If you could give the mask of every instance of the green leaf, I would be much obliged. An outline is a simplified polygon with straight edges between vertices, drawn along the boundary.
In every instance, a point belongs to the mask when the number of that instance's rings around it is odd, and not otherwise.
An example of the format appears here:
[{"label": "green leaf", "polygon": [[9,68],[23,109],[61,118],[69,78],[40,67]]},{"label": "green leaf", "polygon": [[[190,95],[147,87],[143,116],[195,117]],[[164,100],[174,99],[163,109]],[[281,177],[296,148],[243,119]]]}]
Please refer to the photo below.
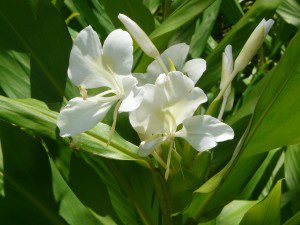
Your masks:
[{"label": "green leaf", "polygon": [[[58,128],[56,127],[57,117],[58,113],[48,109],[45,103],[32,99],[11,99],[1,96],[0,97],[0,118],[4,120],[27,129],[35,133],[46,136],[54,140],[61,140],[58,136]],[[138,147],[126,141],[116,133],[113,136],[110,146],[107,147],[110,131],[110,127],[104,124],[100,123],[96,127],[91,130],[79,135],[71,142],[71,146],[77,150],[81,150],[104,157],[122,160],[136,160],[144,166],[148,165],[144,159],[138,156]],[[64,140],[68,143],[67,139]]]},{"label": "green leaf", "polygon": [[281,191],[281,181],[278,181],[271,192],[270,193],[265,199],[255,205],[250,209],[247,211],[242,220],[240,224],[241,225],[271,225],[269,224],[275,225],[279,225],[280,223],[280,213]]},{"label": "green leaf", "polygon": [[298,225],[300,222],[300,212],[297,213],[291,218],[282,225]]},{"label": "green leaf", "polygon": [[152,14],[154,14],[157,10],[161,3],[161,0],[143,0],[143,4],[147,7]]},{"label": "green leaf", "polygon": [[53,163],[48,157],[42,145],[36,140],[17,128],[1,122],[0,132],[3,160],[3,168],[0,168],[0,178],[4,183],[4,197],[0,197],[0,208],[1,222],[5,224],[26,224],[30,225],[47,224],[53,224],[62,225],[66,224],[75,225],[85,224],[89,225],[104,224],[105,218],[103,218],[103,223],[88,210],[76,197],[64,181],[55,167]]},{"label": "green leaf", "polygon": [[[56,166],[59,170],[63,177],[77,197],[82,203],[100,217],[106,217],[107,222],[104,224],[114,224],[123,225],[127,224],[138,225],[142,223],[136,211],[133,199],[129,199],[122,188],[118,183],[118,179],[114,176],[106,164],[111,164],[113,160],[109,160],[84,152],[73,151],[70,147],[62,145],[62,143],[43,137],[44,145],[47,149]],[[137,179],[137,176],[133,176],[135,181],[147,185],[147,191],[152,189],[150,184],[144,181],[152,177],[145,174],[146,170],[141,167],[136,168],[136,171],[143,175]],[[119,167],[120,170],[126,175],[127,172]],[[125,164],[129,166],[132,164],[128,165],[129,161]],[[134,183],[134,187],[139,186]],[[142,191],[145,195],[145,190]]]},{"label": "green leaf", "polygon": [[270,151],[265,159],[261,165],[257,170],[253,176],[249,181],[243,191],[239,196],[239,198],[244,199],[249,199],[253,193],[258,184],[264,177],[263,177],[268,169],[270,170],[270,164],[274,161],[276,161],[277,162],[280,155],[278,149],[277,149]]},{"label": "green leaf", "polygon": [[284,165],[285,180],[287,185],[288,191],[288,193],[291,193],[291,197],[288,202],[290,202],[290,207],[292,208],[293,212],[296,212],[300,210],[300,205],[297,196],[299,196],[300,194],[300,146],[299,144],[297,145],[288,146],[286,151]]},{"label": "green leaf", "polygon": [[214,0],[207,0],[203,1],[193,0],[189,0],[176,9],[167,19],[152,32],[150,36],[151,38],[154,42],[158,39],[162,37],[162,36],[179,28],[183,25],[195,18],[198,15],[205,10],[208,6],[214,2]]},{"label": "green leaf", "polygon": [[262,93],[262,91],[269,82],[270,79],[273,71],[271,71],[267,74],[266,74],[264,78],[258,83],[257,83],[251,91],[250,94],[243,99],[243,104],[240,109],[236,112],[230,117],[228,119],[226,122],[230,124],[234,124],[235,123],[241,119],[249,115],[253,114],[254,111],[257,103]]},{"label": "green leaf", "polygon": [[105,10],[116,27],[121,27],[122,25],[118,18],[118,14],[121,13],[126,15],[136,22],[147,34],[150,34],[154,29],[154,21],[153,17],[147,7],[143,4],[141,0],[100,0],[103,4],[105,8]]},{"label": "green leaf", "polygon": [[[221,212],[215,219],[210,222],[212,223],[213,221],[215,225],[238,225],[242,219],[244,215],[251,207],[255,205],[258,201],[248,201],[236,200],[229,203],[229,204],[225,206]],[[206,223],[201,223],[198,225],[206,225]]]},{"label": "green leaf", "polygon": [[29,53],[31,57],[30,64],[31,96],[49,102],[61,102],[64,95],[67,73],[68,62],[71,45],[71,40],[68,31],[62,18],[59,13],[50,1],[38,0],[26,1],[28,0],[10,0],[9,4],[5,1],[0,1],[0,30],[1,28],[0,48],[8,50],[15,49]]},{"label": "green leaf", "polygon": [[288,146],[286,151],[285,158],[284,166],[285,170],[285,180],[289,190],[298,189],[300,189],[300,146],[299,144],[297,145]]},{"label": "green leaf", "polygon": [[254,4],[250,9],[233,27],[227,34],[213,51],[206,59],[207,63],[207,70],[201,78],[199,82],[199,87],[205,90],[209,90],[210,89],[217,84],[220,79],[221,70],[222,54],[225,48],[229,44],[231,44],[233,48],[233,55],[237,56],[247,39],[254,29],[259,23],[263,18],[268,18],[272,16],[282,0],[257,0]]},{"label": "green leaf", "polygon": [[108,16],[105,10],[103,5],[100,1],[96,0],[87,1],[85,0],[75,0],[68,3],[69,0],[67,2],[68,5],[74,5],[78,11],[80,15],[80,18],[85,22],[84,26],[86,26],[91,25],[96,32],[97,32],[100,37],[100,38],[103,42],[104,40],[109,33],[115,29],[115,28],[111,20]]},{"label": "green leaf", "polygon": [[123,190],[119,186],[116,179],[104,163],[95,163],[94,156],[86,154],[76,154],[72,153],[69,166],[70,172],[68,182],[74,192],[81,202],[100,216],[104,215],[112,220],[110,224],[114,221],[115,224],[122,225],[129,224],[138,225],[139,219],[135,212],[135,208],[130,199],[125,195]]},{"label": "green leaf", "polygon": [[278,9],[277,12],[286,22],[295,26],[299,28],[300,26],[300,2],[296,0],[284,0]]},{"label": "green leaf", "polygon": [[15,98],[30,98],[30,79],[29,58],[27,54],[21,53],[14,51],[8,51],[0,50],[0,85],[1,87],[8,97]]},{"label": "green leaf", "polygon": [[250,131],[245,144],[245,149],[243,153],[244,157],[256,154],[283,146],[288,145],[295,144],[300,142],[300,137],[298,134],[298,129],[300,125],[300,117],[299,113],[300,107],[300,103],[295,96],[299,95],[300,75],[300,66],[297,59],[300,57],[300,32],[298,32],[286,50],[284,55],[274,70],[268,84],[265,88],[256,106]]},{"label": "green leaf", "polygon": [[233,24],[237,23],[242,17],[243,17],[244,13],[240,4],[238,0],[228,0],[226,1],[222,1],[221,10],[229,21]]},{"label": "green leaf", "polygon": [[208,39],[211,33],[217,18],[222,0],[217,0],[212,4],[204,11],[202,20],[200,24],[196,26],[195,32],[193,36],[192,37],[190,44],[190,53],[193,59],[194,58],[199,58],[201,55],[206,45]]}]

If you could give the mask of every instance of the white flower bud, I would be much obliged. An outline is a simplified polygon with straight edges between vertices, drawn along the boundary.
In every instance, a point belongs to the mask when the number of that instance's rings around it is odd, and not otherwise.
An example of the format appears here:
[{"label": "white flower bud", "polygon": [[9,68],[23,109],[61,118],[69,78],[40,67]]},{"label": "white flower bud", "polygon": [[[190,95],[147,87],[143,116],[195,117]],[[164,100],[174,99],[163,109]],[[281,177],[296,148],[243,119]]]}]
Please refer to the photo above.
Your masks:
[{"label": "white flower bud", "polygon": [[222,56],[222,72],[221,76],[220,89],[227,89],[224,91],[222,104],[220,110],[218,117],[219,120],[221,120],[225,110],[228,98],[230,94],[231,90],[231,81],[229,84],[228,82],[234,78],[232,76],[236,75],[234,74],[232,74],[233,68],[233,64],[232,47],[231,45],[227,45],[224,52]]},{"label": "white flower bud", "polygon": [[159,52],[150,39],[147,35],[135,22],[125,15],[123,14],[119,14],[118,17],[119,19],[123,24],[127,30],[132,36],[139,45],[141,48],[148,56],[153,58],[156,59],[161,56],[160,55]]},{"label": "white flower bud", "polygon": [[243,70],[247,65],[256,53],[263,43],[265,38],[268,33],[274,22],[272,19],[271,19],[267,21],[263,19],[252,33],[246,42],[240,53],[236,59],[234,65],[234,71],[237,73]]},{"label": "white flower bud", "polygon": [[[233,62],[232,51],[232,47],[231,45],[227,45],[223,54],[222,59],[222,72],[221,76],[220,89],[223,89],[225,84],[228,79],[230,79],[230,76],[233,70]],[[227,90],[229,89],[229,94],[230,92],[230,87],[228,87]]]}]

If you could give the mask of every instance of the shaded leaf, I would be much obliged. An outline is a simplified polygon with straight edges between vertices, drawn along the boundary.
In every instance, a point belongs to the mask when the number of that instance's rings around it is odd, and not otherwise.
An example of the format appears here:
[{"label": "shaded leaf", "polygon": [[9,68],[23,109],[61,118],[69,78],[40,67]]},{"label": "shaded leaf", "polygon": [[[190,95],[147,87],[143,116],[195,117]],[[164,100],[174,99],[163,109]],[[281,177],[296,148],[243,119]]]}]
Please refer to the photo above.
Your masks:
[{"label": "shaded leaf", "polygon": [[265,199],[255,205],[247,211],[242,220],[240,224],[241,225],[254,225],[252,224],[261,225],[268,225],[270,224],[275,225],[279,225],[280,223],[280,213],[281,191],[281,181],[278,181],[271,192],[270,193]]},{"label": "shaded leaf", "polygon": [[[50,111],[44,103],[33,99],[24,99],[20,100],[5,98],[7,97],[0,96],[0,118],[9,122],[17,125],[39,134],[46,136],[54,140],[60,139],[57,134],[58,130],[56,126],[58,112]],[[104,157],[125,160],[136,160],[146,166],[146,161],[138,156],[138,147],[126,141],[116,133],[114,134],[110,145],[107,148],[107,143],[110,133],[110,127],[104,124],[100,123],[96,127],[91,130],[79,135],[75,137],[71,144],[76,149],[86,151],[93,154],[99,155]],[[64,140],[68,143],[67,139]]]},{"label": "shaded leaf", "polygon": [[296,0],[284,0],[278,9],[277,12],[286,22],[295,26],[299,28],[300,26],[300,2]]},{"label": "shaded leaf", "polygon": [[64,95],[67,73],[68,62],[71,45],[71,39],[64,22],[59,13],[50,1],[38,0],[29,1],[23,0],[11,0],[8,5],[6,1],[0,1],[0,13],[1,35],[0,44],[2,49],[10,50],[13,49],[27,52],[31,55],[30,64],[31,96],[49,102],[61,102]]}]

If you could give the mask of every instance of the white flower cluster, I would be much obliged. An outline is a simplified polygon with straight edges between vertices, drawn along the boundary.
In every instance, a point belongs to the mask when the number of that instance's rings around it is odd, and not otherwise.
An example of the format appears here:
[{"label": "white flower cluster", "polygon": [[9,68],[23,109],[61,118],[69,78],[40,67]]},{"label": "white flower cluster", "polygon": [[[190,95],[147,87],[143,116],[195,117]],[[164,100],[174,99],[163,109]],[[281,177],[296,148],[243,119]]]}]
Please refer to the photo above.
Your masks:
[{"label": "white flower cluster", "polygon": [[[59,115],[57,124],[60,129],[60,133],[62,137],[74,136],[90,129],[103,119],[111,107],[115,104],[113,130],[115,126],[116,117],[118,112],[128,112],[131,125],[138,133],[142,140],[140,147],[140,156],[146,156],[150,154],[164,142],[169,141],[171,148],[176,137],[184,138],[192,147],[198,151],[208,150],[216,146],[218,142],[231,139],[235,136],[232,128],[214,117],[207,115],[194,115],[197,108],[207,100],[205,93],[195,85],[206,69],[206,62],[202,59],[194,59],[186,61],[189,50],[189,46],[183,43],[172,46],[160,54],[149,38],[136,23],[124,15],[120,14],[119,18],[129,32],[118,29],[109,34],[102,46],[96,33],[90,25],[80,32],[74,42],[70,57],[68,75],[73,84],[79,87],[82,96],[71,99],[61,111]],[[228,46],[223,56],[222,80],[220,87],[224,95],[224,99],[228,97],[230,90],[230,84],[234,76],[233,71],[235,67],[240,72],[254,55],[253,51],[243,50],[236,60],[233,68],[233,63],[231,46]],[[131,36],[137,41],[143,51],[155,60],[148,66],[146,74],[132,74],[133,58],[133,43]],[[101,88],[106,90],[94,96],[88,96],[87,89]],[[260,32],[264,38],[270,27],[264,28],[265,23],[258,25],[263,28],[261,32],[259,27],[253,32]],[[257,35],[253,34],[250,37],[251,46],[255,42],[263,43],[262,37],[257,41]],[[256,50],[261,46],[255,46]]]}]

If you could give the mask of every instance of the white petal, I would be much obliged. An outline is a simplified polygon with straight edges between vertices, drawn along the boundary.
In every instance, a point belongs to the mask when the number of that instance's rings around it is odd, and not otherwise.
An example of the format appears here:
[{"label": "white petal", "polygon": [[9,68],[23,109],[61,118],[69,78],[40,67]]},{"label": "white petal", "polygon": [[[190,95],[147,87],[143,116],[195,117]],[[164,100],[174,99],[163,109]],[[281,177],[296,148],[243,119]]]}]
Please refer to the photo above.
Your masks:
[{"label": "white petal", "polygon": [[57,125],[60,130],[60,136],[64,137],[73,136],[80,133],[84,132],[92,128],[98,124],[104,117],[110,108],[116,101],[106,101],[105,98],[100,100],[96,97],[88,98],[86,101],[79,97],[71,99],[68,103],[65,108],[62,109],[58,117]]},{"label": "white petal", "polygon": [[200,78],[206,69],[206,62],[204,59],[198,58],[199,59],[194,59],[187,61],[182,70],[182,72],[187,73],[187,75],[194,81],[195,85]]},{"label": "white petal", "polygon": [[203,90],[197,87],[195,87],[187,96],[177,103],[168,109],[174,117],[176,121],[177,126],[182,123],[182,121],[192,116],[196,110],[199,106],[201,104],[207,101],[207,97],[203,91]]},{"label": "white petal", "polygon": [[161,105],[160,100],[159,94],[156,90],[154,85],[150,84],[146,84],[144,87],[144,93],[143,100],[140,106],[135,110],[130,112],[129,116],[130,122],[134,129],[139,133],[149,135],[156,134],[160,134],[164,133],[165,127],[164,119],[164,115],[161,110],[159,106]]},{"label": "white petal", "polygon": [[[163,61],[169,70],[170,68],[170,64],[169,59],[171,59],[176,69],[180,71],[183,67],[184,63],[185,62],[189,51],[189,47],[188,45],[184,43],[180,43],[172,46],[165,50],[161,55]],[[150,74],[154,74],[158,75],[164,73],[163,69],[161,67],[157,61],[158,60],[154,60],[148,67],[147,69],[147,73]]]},{"label": "white petal", "polygon": [[142,87],[138,87],[136,86],[138,81],[133,76],[129,75],[125,76],[119,76],[117,77],[122,77],[122,87],[124,91],[124,96],[122,102],[118,111],[121,112],[129,112],[134,110],[138,108],[140,105],[143,99],[143,89]]},{"label": "white petal", "polygon": [[185,98],[188,94],[194,87],[194,85],[193,81],[182,73],[178,71],[172,71],[174,72],[169,72],[168,75],[162,74],[158,77],[155,84],[157,87],[157,92],[162,92],[159,96],[162,101],[163,105],[164,108],[168,107],[174,104],[183,98]]},{"label": "white petal", "polygon": [[144,86],[146,84],[154,84],[159,75],[160,74],[152,74],[136,73],[131,74],[138,80],[138,84],[136,85],[140,86]]},{"label": "white petal", "polygon": [[195,116],[187,119],[183,121],[183,128],[175,134],[177,137],[181,137],[187,140],[196,150],[201,151],[206,150],[212,148],[219,142],[228,140],[233,139],[234,135],[233,129],[229,126],[212,117],[207,115],[201,116]]},{"label": "white petal", "polygon": [[77,86],[82,86],[86,88],[96,88],[102,86],[107,83],[100,77],[98,66],[102,64],[102,47],[97,34],[92,28],[91,26],[88,26],[79,33],[74,42],[70,55],[69,66],[68,71],[68,75],[73,84]]},{"label": "white petal", "polygon": [[165,137],[157,137],[159,138],[151,139],[146,141],[142,141],[139,148],[140,149],[139,154],[141,157],[145,157],[152,153],[155,149],[156,148],[163,143],[166,139]]},{"label": "white petal", "polygon": [[131,38],[128,32],[124,31],[121,29],[117,29],[110,33],[106,39],[103,45],[103,56],[105,63],[109,66],[111,70],[117,74],[124,75],[132,74],[131,73],[132,66],[133,64],[133,43]]}]

